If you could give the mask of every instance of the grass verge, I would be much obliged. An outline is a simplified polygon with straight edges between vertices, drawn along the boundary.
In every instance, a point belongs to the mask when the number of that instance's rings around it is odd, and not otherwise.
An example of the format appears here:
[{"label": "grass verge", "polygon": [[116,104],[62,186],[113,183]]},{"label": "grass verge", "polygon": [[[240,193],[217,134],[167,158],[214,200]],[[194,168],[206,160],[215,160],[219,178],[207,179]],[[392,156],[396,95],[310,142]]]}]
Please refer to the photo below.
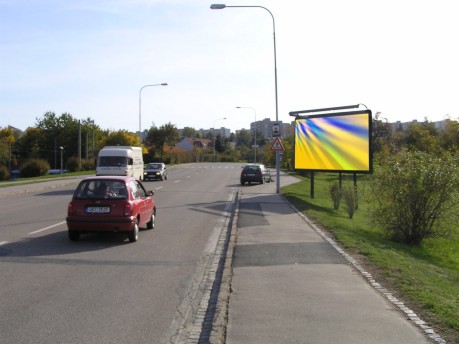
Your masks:
[{"label": "grass verge", "polygon": [[28,184],[32,184],[44,182],[52,180],[66,179],[70,177],[85,175],[95,175],[95,170],[91,171],[74,172],[62,174],[57,174],[47,175],[36,177],[25,178],[21,178],[14,180],[0,181],[0,187],[6,187],[15,185]]},{"label": "grass verge", "polygon": [[[393,242],[386,237],[384,231],[370,224],[368,220],[369,204],[365,197],[365,191],[369,186],[369,176],[358,176],[358,209],[351,220],[344,208],[343,199],[339,210],[334,209],[329,190],[331,184],[338,181],[338,174],[315,173],[314,198],[310,198],[310,179],[302,177],[300,182],[282,188],[282,194],[294,205],[322,228],[326,229],[349,253],[354,255],[377,280],[402,300],[424,320],[428,322],[448,343],[459,343],[459,224],[448,238],[433,238],[423,241],[420,246],[409,246]],[[343,186],[353,185],[352,176],[343,176]]]}]

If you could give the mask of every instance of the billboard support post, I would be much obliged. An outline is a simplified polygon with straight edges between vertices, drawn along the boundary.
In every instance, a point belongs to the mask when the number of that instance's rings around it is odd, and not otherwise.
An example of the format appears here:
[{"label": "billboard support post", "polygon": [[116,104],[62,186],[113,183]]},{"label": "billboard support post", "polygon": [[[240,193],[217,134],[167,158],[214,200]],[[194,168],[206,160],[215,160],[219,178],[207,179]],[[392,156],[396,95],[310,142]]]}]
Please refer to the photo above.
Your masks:
[{"label": "billboard support post", "polygon": [[358,196],[357,179],[357,175],[355,172],[353,175],[354,186],[355,200],[355,208],[357,211],[358,207]]}]

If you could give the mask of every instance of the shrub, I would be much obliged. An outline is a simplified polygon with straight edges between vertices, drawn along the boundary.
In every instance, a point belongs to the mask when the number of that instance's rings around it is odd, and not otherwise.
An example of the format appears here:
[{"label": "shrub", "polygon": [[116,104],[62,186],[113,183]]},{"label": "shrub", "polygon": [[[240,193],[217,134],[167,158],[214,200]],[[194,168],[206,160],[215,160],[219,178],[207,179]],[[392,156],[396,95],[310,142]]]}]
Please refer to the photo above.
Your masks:
[{"label": "shrub", "polygon": [[66,169],[70,172],[77,172],[81,170],[79,159],[77,157],[73,156],[68,159],[66,163]]},{"label": "shrub", "polygon": [[2,165],[1,167],[0,165],[0,180],[8,180],[10,178],[10,174],[8,169],[7,167]]},{"label": "shrub", "polygon": [[457,163],[448,152],[441,155],[435,155],[417,151],[412,152],[402,151],[396,155],[388,156],[375,171],[371,185],[374,208],[371,212],[371,219],[387,231],[394,240],[413,245],[419,245],[424,238],[447,234],[450,222],[446,220],[451,214],[451,210],[458,198],[457,188],[459,180],[457,172]]},{"label": "shrub", "polygon": [[91,159],[87,159],[89,160],[82,160],[81,166],[81,170],[86,171],[96,170],[95,169],[95,161]]},{"label": "shrub", "polygon": [[342,195],[344,199],[344,205],[350,219],[352,219],[355,211],[357,208],[357,194],[355,189],[351,186],[345,186],[342,191]]},{"label": "shrub", "polygon": [[342,191],[338,183],[336,182],[332,184],[331,184],[329,188],[330,194],[333,204],[333,206],[335,210],[339,209],[340,202],[342,197]]},{"label": "shrub", "polygon": [[22,165],[20,169],[21,173],[21,177],[33,177],[42,176],[47,174],[50,168],[50,166],[48,162],[44,160],[38,159],[32,159],[27,161]]}]

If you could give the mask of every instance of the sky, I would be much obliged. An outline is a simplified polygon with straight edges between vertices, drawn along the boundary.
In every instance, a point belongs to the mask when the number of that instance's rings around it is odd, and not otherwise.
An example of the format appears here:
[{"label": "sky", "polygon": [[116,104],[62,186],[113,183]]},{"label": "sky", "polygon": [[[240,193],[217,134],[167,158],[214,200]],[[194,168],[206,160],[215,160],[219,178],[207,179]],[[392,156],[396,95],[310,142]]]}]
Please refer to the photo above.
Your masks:
[{"label": "sky", "polygon": [[[457,7],[454,0],[264,0],[214,1],[231,6],[260,6],[264,7],[230,7],[220,10],[210,10],[211,0],[0,0],[0,128],[10,125],[23,130],[34,125],[48,110],[57,114],[68,113],[77,119],[92,118],[101,129],[136,131],[171,123],[178,128],[189,127],[200,129],[227,127],[233,131],[250,127],[251,122],[268,118],[286,123],[293,120],[288,112],[360,104],[362,110],[367,108],[390,122],[419,120],[439,121],[448,118],[455,120],[459,117],[458,85],[459,77],[459,60]],[[275,65],[277,65],[277,89],[275,81]],[[276,119],[276,88],[278,109]],[[168,86],[142,86],[163,84]]]}]

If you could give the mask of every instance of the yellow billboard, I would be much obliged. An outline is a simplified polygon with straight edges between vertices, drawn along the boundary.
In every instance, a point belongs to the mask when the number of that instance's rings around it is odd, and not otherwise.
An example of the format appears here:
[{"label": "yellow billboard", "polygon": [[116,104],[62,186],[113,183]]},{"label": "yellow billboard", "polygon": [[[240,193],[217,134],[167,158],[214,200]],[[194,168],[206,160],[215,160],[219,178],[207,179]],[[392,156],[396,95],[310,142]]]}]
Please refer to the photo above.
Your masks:
[{"label": "yellow billboard", "polygon": [[371,173],[372,169],[371,135],[372,121],[371,110],[360,111],[299,117],[295,119],[295,148],[294,163],[295,169],[318,171]]}]

